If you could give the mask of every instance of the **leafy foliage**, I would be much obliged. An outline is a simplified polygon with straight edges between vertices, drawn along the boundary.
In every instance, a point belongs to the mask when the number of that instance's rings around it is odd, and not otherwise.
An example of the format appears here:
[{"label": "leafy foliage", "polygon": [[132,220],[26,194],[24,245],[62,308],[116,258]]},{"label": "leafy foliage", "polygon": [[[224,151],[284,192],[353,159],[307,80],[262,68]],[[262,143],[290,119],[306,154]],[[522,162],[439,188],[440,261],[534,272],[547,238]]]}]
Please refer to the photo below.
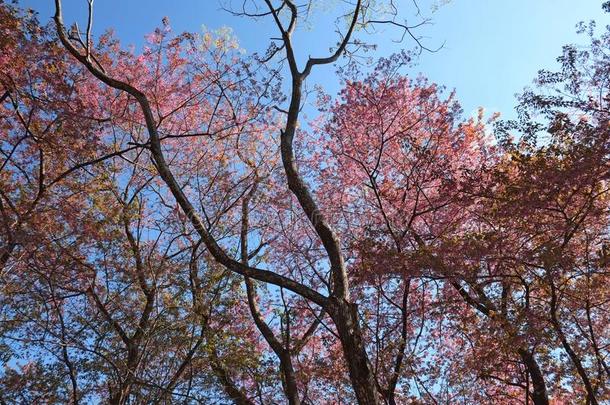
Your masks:
[{"label": "leafy foliage", "polygon": [[[329,58],[310,58],[301,69],[292,50],[291,29],[303,11],[288,0],[248,16],[273,18],[283,36],[266,57],[244,55],[230,31],[173,34],[167,19],[147,37],[142,53],[124,49],[111,31],[94,40],[76,27],[65,29],[58,0],[54,25],[42,26],[34,14],[0,3],[0,346],[2,350],[0,401],[8,403],[364,403],[600,404],[610,400],[610,320],[608,238],[610,123],[609,110],[610,30],[596,37],[594,25],[580,27],[592,38],[590,47],[565,46],[559,72],[540,71],[535,87],[521,94],[518,121],[500,122],[496,116],[464,119],[455,95],[424,79],[404,76],[408,53],[380,59],[369,72],[353,61],[340,70],[343,86],[337,97],[318,92],[319,115],[307,126],[299,122],[305,81],[313,68],[353,54],[351,35],[374,24],[375,11],[394,14],[393,2],[360,2],[346,15],[347,32]],[[290,75],[287,94],[279,77]],[[498,140],[490,138],[493,123]]]}]

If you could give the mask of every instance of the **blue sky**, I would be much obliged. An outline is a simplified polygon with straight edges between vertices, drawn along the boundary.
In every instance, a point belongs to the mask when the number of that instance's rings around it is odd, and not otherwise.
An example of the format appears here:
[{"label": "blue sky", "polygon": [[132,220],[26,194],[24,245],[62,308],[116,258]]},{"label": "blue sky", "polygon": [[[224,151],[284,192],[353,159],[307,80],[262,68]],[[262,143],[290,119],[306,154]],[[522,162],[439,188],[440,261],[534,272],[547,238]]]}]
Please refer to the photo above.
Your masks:
[{"label": "blue sky", "polygon": [[[563,44],[586,42],[586,38],[575,33],[576,22],[596,19],[599,26],[610,24],[610,14],[602,13],[600,0],[452,0],[434,10],[433,5],[443,0],[420,0],[421,12],[433,20],[433,24],[416,32],[425,36],[424,42],[432,48],[444,43],[444,48],[435,53],[422,53],[419,63],[407,73],[415,75],[421,73],[436,82],[456,91],[466,115],[472,114],[478,106],[484,107],[488,113],[499,110],[504,118],[514,117],[515,94],[531,83],[539,68],[552,68]],[[262,51],[269,42],[269,37],[275,34],[272,20],[253,21],[232,16],[220,9],[218,0],[95,0],[94,32],[99,33],[112,26],[125,44],[141,44],[144,35],[160,24],[162,17],[168,16],[175,31],[201,31],[203,24],[210,29],[231,26],[246,51]],[[304,50],[301,55],[323,56],[324,52],[336,42],[330,17],[334,4],[341,4],[339,0],[324,0],[328,3],[310,27],[297,32],[296,41],[298,47]],[[399,44],[393,43],[398,32],[385,31],[365,38],[379,45],[378,55],[387,55],[403,47],[410,49],[415,45],[409,38]],[[86,10],[86,0],[64,0],[65,20],[68,25],[76,19],[83,21]],[[323,86],[333,93],[337,88],[338,82],[332,67],[323,67],[312,76],[312,81]],[[39,11],[42,22],[49,20],[53,12],[53,0],[24,0],[21,4]],[[411,0],[397,1],[404,17],[411,21],[416,21]]]}]

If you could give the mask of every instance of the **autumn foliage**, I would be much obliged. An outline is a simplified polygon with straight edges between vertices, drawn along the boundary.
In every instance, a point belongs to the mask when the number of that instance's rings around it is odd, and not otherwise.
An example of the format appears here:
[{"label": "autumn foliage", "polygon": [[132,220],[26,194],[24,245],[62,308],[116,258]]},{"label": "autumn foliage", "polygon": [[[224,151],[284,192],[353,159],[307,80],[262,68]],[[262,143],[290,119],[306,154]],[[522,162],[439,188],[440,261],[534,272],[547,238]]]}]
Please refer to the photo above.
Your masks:
[{"label": "autumn foliage", "polygon": [[384,57],[368,68],[351,59],[337,74],[343,86],[336,96],[319,89],[314,119],[300,116],[306,101],[305,84],[311,71],[349,55],[358,29],[375,24],[376,2],[358,1],[348,15],[349,24],[330,56],[299,61],[291,39],[302,10],[290,1],[264,2],[258,12],[235,11],[252,18],[270,18],[280,34],[265,55],[246,55],[229,31],[174,34],[167,20],[146,37],[142,52],[124,46],[110,30],[94,40],[86,29],[65,26],[59,0],[53,22],[42,24],[34,13],[0,2],[0,389],[0,403],[59,403],[416,404],[603,404],[610,400],[610,257],[609,224],[610,88],[610,30],[597,35],[594,25],[580,27],[591,39],[589,47],[565,46],[559,71],[541,71],[535,85],[520,96],[517,121],[501,121],[496,115],[465,118],[455,95],[421,77],[407,75],[410,53]]}]

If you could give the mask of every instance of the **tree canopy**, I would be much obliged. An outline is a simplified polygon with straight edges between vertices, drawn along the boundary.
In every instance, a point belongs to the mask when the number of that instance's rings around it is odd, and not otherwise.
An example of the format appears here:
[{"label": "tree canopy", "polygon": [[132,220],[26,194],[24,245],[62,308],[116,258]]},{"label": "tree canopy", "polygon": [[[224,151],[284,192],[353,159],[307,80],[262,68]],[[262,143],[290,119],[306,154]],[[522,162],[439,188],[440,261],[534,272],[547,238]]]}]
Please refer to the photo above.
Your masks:
[{"label": "tree canopy", "polygon": [[[147,36],[142,52],[123,46],[112,30],[95,39],[91,33],[94,1],[88,0],[89,23],[84,28],[64,22],[61,0],[55,0],[54,20],[45,25],[33,12],[0,2],[0,403],[223,404],[603,404],[610,400],[610,215],[610,29],[581,24],[588,46],[565,45],[557,71],[540,70],[535,86],[519,95],[517,120],[503,121],[496,115],[465,118],[456,94],[409,72],[412,53],[403,52],[366,64],[358,56],[371,45],[361,34],[390,26],[420,51],[430,51],[391,1],[356,0],[332,5],[338,19],[336,44],[327,55],[303,59],[292,38],[316,3],[273,0],[227,3],[224,8],[238,16],[271,21],[277,32],[265,54],[244,54],[230,31],[174,34],[167,18]],[[316,117],[303,118],[310,73],[341,60],[339,94],[316,89]]]}]

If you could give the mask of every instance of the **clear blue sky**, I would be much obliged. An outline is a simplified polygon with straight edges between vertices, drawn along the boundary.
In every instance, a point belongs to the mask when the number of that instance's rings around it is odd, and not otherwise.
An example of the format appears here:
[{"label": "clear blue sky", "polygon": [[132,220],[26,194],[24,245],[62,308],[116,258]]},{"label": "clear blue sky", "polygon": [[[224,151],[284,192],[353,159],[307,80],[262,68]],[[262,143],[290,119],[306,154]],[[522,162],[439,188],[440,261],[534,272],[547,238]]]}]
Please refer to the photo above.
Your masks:
[{"label": "clear blue sky", "polygon": [[[575,34],[576,22],[595,19],[600,26],[610,24],[610,14],[602,13],[600,0],[453,0],[433,11],[431,5],[440,1],[420,0],[422,13],[432,18],[434,25],[417,32],[428,37],[424,42],[433,48],[445,42],[445,47],[436,53],[422,53],[419,64],[411,70],[412,74],[422,73],[434,81],[455,90],[467,116],[482,105],[488,112],[500,111],[505,118],[513,116],[514,94],[530,84],[539,68],[551,68],[565,43],[584,43],[586,38]],[[168,16],[175,31],[201,31],[202,24],[211,29],[228,26],[233,28],[243,47],[249,51],[262,50],[268,43],[269,37],[275,34],[271,20],[257,22],[232,16],[220,9],[218,0],[95,0],[94,32],[99,33],[112,26],[125,44],[141,44],[143,35],[159,25],[162,17]],[[307,52],[319,57],[336,41],[327,18],[333,7],[328,4],[311,28],[297,32],[297,46],[307,47]],[[367,38],[379,45],[379,54],[386,55],[402,47],[410,48],[415,44],[409,39],[398,45],[391,40],[397,36],[387,32]],[[68,25],[76,19],[83,21],[86,9],[86,0],[64,0],[65,20]],[[25,0],[20,4],[38,11],[43,22],[52,17],[53,0]],[[311,78],[331,91],[337,90],[337,80],[332,67],[324,67]],[[411,0],[400,0],[396,3],[404,7],[403,16],[413,18],[413,9]]]}]

